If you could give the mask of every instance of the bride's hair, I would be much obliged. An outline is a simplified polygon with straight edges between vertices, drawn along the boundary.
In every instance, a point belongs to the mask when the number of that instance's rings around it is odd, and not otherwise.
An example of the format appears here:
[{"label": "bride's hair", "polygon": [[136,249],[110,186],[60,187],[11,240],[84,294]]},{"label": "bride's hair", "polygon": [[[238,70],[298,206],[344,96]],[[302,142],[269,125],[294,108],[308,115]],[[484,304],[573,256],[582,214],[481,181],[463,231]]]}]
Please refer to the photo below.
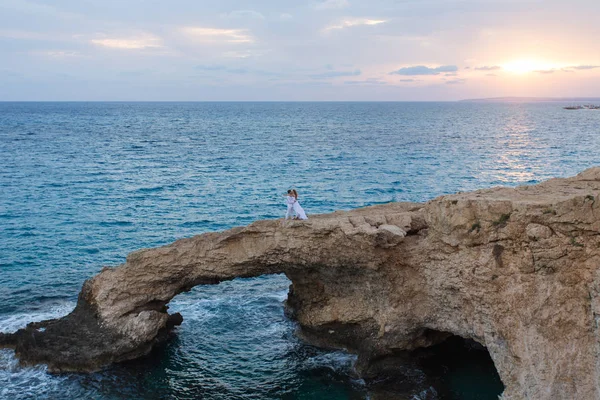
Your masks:
[{"label": "bride's hair", "polygon": [[296,190],[294,189],[291,190],[293,195],[296,199],[297,201],[298,197],[298,194]]}]

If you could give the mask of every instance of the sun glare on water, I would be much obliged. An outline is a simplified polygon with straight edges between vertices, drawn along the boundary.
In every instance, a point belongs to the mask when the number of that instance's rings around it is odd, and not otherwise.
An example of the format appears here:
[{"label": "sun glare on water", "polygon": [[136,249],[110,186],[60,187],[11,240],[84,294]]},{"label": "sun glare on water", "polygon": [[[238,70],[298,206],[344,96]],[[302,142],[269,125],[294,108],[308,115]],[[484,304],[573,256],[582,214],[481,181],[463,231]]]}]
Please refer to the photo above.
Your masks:
[{"label": "sun glare on water", "polygon": [[561,68],[561,66],[556,64],[535,60],[516,60],[502,65],[502,68],[506,71],[514,73],[521,74],[532,72],[545,71],[552,71]]}]

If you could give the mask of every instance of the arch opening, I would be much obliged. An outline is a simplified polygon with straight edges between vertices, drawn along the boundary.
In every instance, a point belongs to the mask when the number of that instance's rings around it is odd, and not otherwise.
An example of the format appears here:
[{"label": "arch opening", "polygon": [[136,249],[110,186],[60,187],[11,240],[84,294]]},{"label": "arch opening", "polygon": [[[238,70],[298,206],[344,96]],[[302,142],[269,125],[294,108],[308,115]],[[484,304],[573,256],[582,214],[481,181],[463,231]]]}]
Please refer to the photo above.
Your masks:
[{"label": "arch opening", "polygon": [[450,333],[431,330],[427,330],[423,333],[430,338],[439,338],[438,342],[428,347],[422,347],[409,351],[405,351],[373,361],[369,366],[366,375],[369,387],[373,394],[373,399],[398,399],[417,395],[421,399],[474,400],[497,400],[504,390],[503,384],[486,347],[471,339],[467,339]]},{"label": "arch opening", "polygon": [[[357,365],[357,376],[347,370],[342,375],[343,387],[349,388],[350,375],[354,375],[353,379],[364,378],[365,387],[350,390],[369,394],[373,400],[382,399],[394,400],[417,397],[424,400],[433,399],[466,400],[475,399],[497,400],[504,390],[504,386],[486,348],[477,342],[446,332],[424,328],[415,338],[414,345],[419,347],[409,351],[402,351],[373,360],[369,360],[366,370]],[[232,325],[247,327],[236,334],[250,339],[255,332],[267,327],[259,309],[265,300],[270,304],[267,308],[281,319],[279,328],[285,327],[287,338],[280,343],[283,347],[293,343],[299,348],[319,346],[326,355],[334,349],[346,348],[361,351],[355,346],[327,346],[328,341],[317,340],[324,335],[317,335],[306,343],[307,330],[299,330],[294,313],[295,286],[304,291],[304,279],[299,279],[292,286],[292,277],[285,273],[260,275],[256,277],[224,280],[215,285],[200,285],[190,293],[176,296],[169,305],[172,310],[181,311],[184,316],[189,315],[186,310],[176,306],[184,296],[193,300],[208,300],[202,296],[193,296],[194,292],[211,292],[240,312],[238,305],[230,302],[249,302],[244,312],[246,317],[263,319],[253,327],[246,321],[239,320]],[[331,279],[314,279],[314,274],[321,275],[324,271],[314,270],[309,280],[313,291],[319,289],[314,282],[329,282]],[[334,329],[328,326],[326,337],[345,332],[343,328],[353,328],[344,324]],[[256,285],[266,281],[268,289],[258,296],[260,300],[254,297]],[[220,332],[215,332],[219,340],[230,333],[230,327]],[[263,343],[272,343],[273,336],[267,335],[260,338]],[[208,331],[199,336],[206,342]],[[336,274],[336,270],[325,270],[330,274]],[[259,315],[252,315],[256,306]],[[350,338],[363,335],[347,334]],[[253,344],[247,343],[244,348],[251,348]],[[223,329],[226,325],[217,324]],[[275,294],[271,289],[277,287]],[[294,337],[300,332],[300,337]]]},{"label": "arch opening", "polygon": [[[158,347],[142,361],[129,361],[127,366],[134,370],[141,370],[153,376],[164,375],[172,377],[170,390],[183,396],[191,394],[208,399],[253,397],[269,399],[307,396],[311,398],[364,398],[364,387],[355,383],[352,367],[356,356],[345,351],[320,348],[305,342],[296,335],[297,323],[286,313],[285,304],[291,282],[285,274],[267,274],[254,277],[225,280],[213,285],[200,285],[177,295],[168,303],[169,312],[182,314],[184,322],[174,330],[171,339]],[[193,380],[183,379],[175,370],[186,364],[186,377],[193,376]]]}]

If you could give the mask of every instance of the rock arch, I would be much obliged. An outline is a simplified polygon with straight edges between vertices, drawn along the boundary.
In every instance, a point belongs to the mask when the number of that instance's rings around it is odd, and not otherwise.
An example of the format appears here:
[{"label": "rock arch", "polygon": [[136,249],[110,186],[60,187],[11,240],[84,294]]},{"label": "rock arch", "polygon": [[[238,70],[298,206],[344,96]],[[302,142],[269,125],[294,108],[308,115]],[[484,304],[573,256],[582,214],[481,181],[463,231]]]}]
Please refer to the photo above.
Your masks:
[{"label": "rock arch", "polygon": [[600,167],[568,179],[554,179],[539,185],[513,189],[497,188],[441,197],[424,204],[395,203],[313,217],[308,221],[258,221],[248,226],[184,239],[160,248],[137,251],[129,255],[124,265],[106,269],[84,283],[75,311],[64,318],[32,324],[14,334],[0,335],[0,345],[14,347],[22,363],[47,363],[51,371],[88,371],[145,354],[176,324],[181,323],[181,316],[168,314],[167,304],[174,296],[197,285],[217,283],[229,279],[284,272],[292,282],[286,307],[302,328],[301,335],[312,343],[348,349],[359,354],[358,369],[365,368],[371,361],[399,351],[431,346],[441,339],[426,332],[446,332],[478,342],[487,348],[506,388],[503,397],[508,399],[600,398],[597,325],[600,260]]}]

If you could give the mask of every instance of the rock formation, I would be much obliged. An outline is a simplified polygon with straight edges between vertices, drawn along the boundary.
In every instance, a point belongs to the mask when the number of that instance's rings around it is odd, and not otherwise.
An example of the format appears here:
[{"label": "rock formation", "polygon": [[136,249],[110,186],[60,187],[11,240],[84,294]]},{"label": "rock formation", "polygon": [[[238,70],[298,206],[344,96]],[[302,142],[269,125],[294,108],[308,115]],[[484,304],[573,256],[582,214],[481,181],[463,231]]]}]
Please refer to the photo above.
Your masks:
[{"label": "rock formation", "polygon": [[395,203],[311,217],[310,221],[258,221],[248,226],[179,240],[168,246],[134,252],[128,256],[125,265],[105,269],[84,283],[75,311],[63,318],[33,324],[13,334],[0,335],[0,345],[14,347],[22,363],[46,363],[51,371],[89,371],[114,362],[135,358],[150,351],[182,317],[167,314],[167,303],[177,294],[200,284],[212,284],[235,278],[284,272],[292,282],[287,303],[290,315],[298,321],[303,338],[318,345],[345,348],[358,354],[357,371],[367,374],[378,361],[417,348],[437,344],[451,334],[474,340],[487,348],[505,386],[504,399],[600,399],[599,323],[600,310],[600,168],[592,168],[570,179],[553,179],[538,185],[509,188],[501,187],[440,197],[425,204]]}]

